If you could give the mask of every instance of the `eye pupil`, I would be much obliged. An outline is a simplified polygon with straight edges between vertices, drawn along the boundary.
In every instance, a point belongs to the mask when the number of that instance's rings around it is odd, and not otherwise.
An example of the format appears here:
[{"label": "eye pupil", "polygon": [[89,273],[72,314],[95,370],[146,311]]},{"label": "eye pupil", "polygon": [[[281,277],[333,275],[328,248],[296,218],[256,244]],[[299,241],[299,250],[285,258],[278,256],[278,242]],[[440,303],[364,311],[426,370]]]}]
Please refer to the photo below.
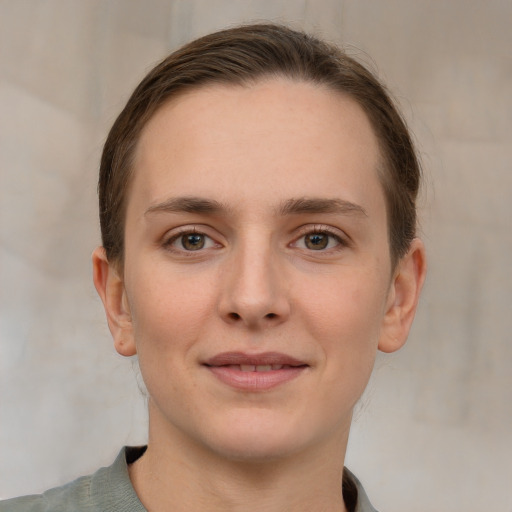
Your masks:
[{"label": "eye pupil", "polygon": [[305,236],[305,242],[306,246],[310,249],[317,250],[326,248],[328,244],[329,239],[328,235],[320,233],[315,233]]},{"label": "eye pupil", "polygon": [[182,237],[182,244],[183,248],[191,251],[196,250],[202,249],[204,247],[205,243],[204,235],[198,234],[187,234]]}]

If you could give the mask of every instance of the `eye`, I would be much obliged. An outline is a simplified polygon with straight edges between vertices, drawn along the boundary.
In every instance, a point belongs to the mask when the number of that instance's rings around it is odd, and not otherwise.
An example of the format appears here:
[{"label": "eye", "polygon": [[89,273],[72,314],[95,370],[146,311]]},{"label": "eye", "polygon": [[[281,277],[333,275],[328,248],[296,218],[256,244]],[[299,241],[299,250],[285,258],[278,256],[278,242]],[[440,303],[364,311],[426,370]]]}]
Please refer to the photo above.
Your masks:
[{"label": "eye", "polygon": [[339,248],[346,245],[343,239],[340,235],[333,233],[328,230],[315,228],[315,229],[301,235],[292,245],[295,247],[312,251],[322,251]]},{"label": "eye", "polygon": [[305,246],[309,249],[314,250],[321,250],[327,248],[329,244],[329,235],[324,233],[313,233],[305,236],[304,239]]},{"label": "eye", "polygon": [[198,250],[204,248],[206,239],[205,235],[194,233],[190,234],[186,234],[181,236],[178,240],[180,241],[182,248],[193,251]]},{"label": "eye", "polygon": [[212,238],[203,233],[192,231],[185,232],[181,232],[171,238],[164,244],[173,250],[192,252],[210,248],[217,245]]}]

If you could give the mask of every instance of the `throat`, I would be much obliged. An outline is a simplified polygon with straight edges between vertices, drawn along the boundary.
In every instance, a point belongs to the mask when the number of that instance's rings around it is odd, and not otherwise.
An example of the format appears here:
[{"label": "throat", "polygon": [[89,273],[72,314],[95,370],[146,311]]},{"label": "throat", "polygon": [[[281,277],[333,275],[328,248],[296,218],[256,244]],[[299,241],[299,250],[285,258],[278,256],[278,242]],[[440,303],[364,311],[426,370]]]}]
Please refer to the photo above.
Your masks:
[{"label": "throat", "polygon": [[296,512],[308,512],[312,510],[320,510],[328,512],[350,512],[355,510],[354,506],[355,502],[349,495],[346,508],[343,498],[345,482],[342,494],[341,475],[334,480],[334,486],[328,486],[325,478],[317,479],[315,473],[300,465],[274,461],[254,463],[235,461],[226,461],[220,464],[204,460],[201,469],[173,457],[163,459],[156,451],[149,448],[128,467],[130,479],[137,495],[147,511],[172,510],[176,512],[188,512],[192,510],[207,510],[211,512],[281,512],[286,509]]}]

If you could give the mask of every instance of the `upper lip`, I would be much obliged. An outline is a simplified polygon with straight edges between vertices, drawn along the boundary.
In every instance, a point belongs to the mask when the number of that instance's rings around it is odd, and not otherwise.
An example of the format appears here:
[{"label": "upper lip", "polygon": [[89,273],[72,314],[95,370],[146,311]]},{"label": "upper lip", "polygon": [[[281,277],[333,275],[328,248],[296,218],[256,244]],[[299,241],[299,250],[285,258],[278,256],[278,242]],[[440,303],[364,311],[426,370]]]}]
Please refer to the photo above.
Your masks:
[{"label": "upper lip", "polygon": [[307,363],[304,362],[286,354],[275,352],[269,352],[254,354],[249,354],[241,352],[223,352],[225,353],[220,353],[206,360],[203,364],[210,366],[243,365],[253,365],[257,366],[262,365],[277,365],[300,366],[307,366]]}]

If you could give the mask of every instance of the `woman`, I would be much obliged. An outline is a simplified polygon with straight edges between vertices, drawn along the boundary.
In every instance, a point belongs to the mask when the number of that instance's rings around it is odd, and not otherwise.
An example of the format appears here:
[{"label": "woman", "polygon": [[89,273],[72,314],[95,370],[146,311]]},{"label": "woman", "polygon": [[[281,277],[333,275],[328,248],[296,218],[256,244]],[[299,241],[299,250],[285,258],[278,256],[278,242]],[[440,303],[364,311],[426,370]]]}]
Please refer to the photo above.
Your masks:
[{"label": "woman", "polygon": [[392,353],[406,342],[426,270],[424,247],[415,234],[415,204],[420,178],[418,162],[406,126],[377,79],[342,51],[309,36],[278,25],[253,25],[227,30],[198,39],[169,56],[141,82],[116,121],[105,144],[99,178],[100,217],[103,245],[93,253],[94,284],[103,302],[116,349],[123,356],[137,355],[149,397],[149,436],[147,448],[124,448],[112,466],[47,493],[3,502],[0,510],[91,510],[374,511],[358,480],[343,466],[353,408],[368,382],[377,349]]}]

